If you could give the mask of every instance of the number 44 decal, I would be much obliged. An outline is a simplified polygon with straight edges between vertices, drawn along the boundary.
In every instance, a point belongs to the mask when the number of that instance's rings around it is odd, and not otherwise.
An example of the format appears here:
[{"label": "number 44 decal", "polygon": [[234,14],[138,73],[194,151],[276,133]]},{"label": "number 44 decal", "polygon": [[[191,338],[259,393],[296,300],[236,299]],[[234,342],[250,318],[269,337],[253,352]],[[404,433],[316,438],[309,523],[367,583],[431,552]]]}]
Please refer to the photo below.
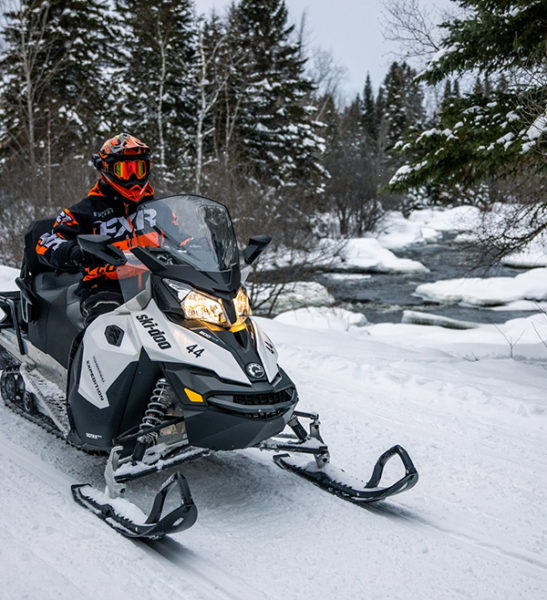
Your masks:
[{"label": "number 44 decal", "polygon": [[189,353],[193,354],[197,357],[199,358],[205,350],[202,348],[197,348],[197,344],[192,344],[194,345],[187,346],[186,348]]}]

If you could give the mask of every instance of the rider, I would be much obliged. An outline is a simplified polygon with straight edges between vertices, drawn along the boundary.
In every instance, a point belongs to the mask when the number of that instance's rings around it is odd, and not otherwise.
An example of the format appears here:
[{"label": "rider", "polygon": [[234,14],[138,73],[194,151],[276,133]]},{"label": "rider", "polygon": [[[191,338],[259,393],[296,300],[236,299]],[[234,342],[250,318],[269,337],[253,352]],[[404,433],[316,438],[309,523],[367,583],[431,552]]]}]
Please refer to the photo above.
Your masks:
[{"label": "rider", "polygon": [[92,155],[93,164],[99,172],[99,179],[83,200],[59,214],[51,231],[41,236],[36,248],[40,261],[57,270],[69,270],[79,267],[84,275],[80,286],[81,308],[86,326],[99,315],[112,310],[124,302],[117,276],[117,272],[94,256],[83,251],[76,241],[79,234],[98,234],[110,236],[114,245],[122,249],[127,249],[140,244],[153,228],[155,211],[145,212],[144,218],[134,219],[140,201],[153,199],[154,191],[149,181],[151,167],[149,147],[128,133],[122,133],[105,142],[97,154]]}]

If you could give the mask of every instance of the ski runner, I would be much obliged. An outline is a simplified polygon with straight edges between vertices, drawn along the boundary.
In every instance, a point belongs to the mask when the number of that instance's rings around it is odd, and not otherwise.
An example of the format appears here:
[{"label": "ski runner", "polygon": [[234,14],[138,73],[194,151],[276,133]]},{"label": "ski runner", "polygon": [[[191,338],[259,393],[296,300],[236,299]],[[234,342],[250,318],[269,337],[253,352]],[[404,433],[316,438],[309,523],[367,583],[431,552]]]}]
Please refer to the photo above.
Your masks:
[{"label": "ski runner", "polygon": [[83,200],[59,214],[51,231],[41,236],[35,249],[41,261],[57,270],[82,269],[83,276],[78,293],[81,299],[81,310],[86,326],[98,316],[114,309],[124,302],[115,269],[110,269],[96,257],[87,253],[78,245],[77,238],[78,234],[97,234],[111,236],[113,245],[123,250],[139,245],[160,245],[157,233],[153,233],[154,221],[153,211],[142,219],[133,219],[140,201],[153,199],[154,190],[149,182],[151,167],[150,148],[135,137],[124,132],[105,142],[97,154],[92,155],[93,164],[99,172],[99,179]]}]

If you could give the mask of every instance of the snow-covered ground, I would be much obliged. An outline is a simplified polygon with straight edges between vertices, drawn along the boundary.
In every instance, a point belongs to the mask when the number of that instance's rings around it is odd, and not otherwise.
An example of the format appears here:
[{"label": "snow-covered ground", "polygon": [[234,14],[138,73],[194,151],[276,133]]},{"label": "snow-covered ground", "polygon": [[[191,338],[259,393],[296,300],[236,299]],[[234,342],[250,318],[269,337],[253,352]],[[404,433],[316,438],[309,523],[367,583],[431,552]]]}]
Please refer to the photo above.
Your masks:
[{"label": "snow-covered ground", "polygon": [[[414,489],[368,509],[348,504],[275,467],[269,454],[251,450],[219,453],[183,467],[200,514],[195,527],[161,542],[146,544],[125,539],[73,502],[69,487],[76,482],[102,483],[103,457],[84,455],[0,405],[0,598],[51,600],[81,598],[112,600],[178,598],[186,600],[233,599],[364,599],[425,600],[429,598],[487,600],[544,600],[547,585],[547,316],[538,300],[547,297],[546,269],[536,269],[498,282],[437,282],[458,287],[459,297],[436,284],[432,298],[454,302],[489,300],[524,304],[533,309],[529,318],[459,330],[405,323],[368,325],[361,315],[337,308],[316,307],[287,312],[273,320],[257,319],[279,349],[281,364],[298,385],[301,409],[320,413],[323,435],[332,452],[332,463],[366,479],[378,454],[398,442],[407,448],[420,472],[420,480]],[[410,243],[426,243],[445,230],[468,232],[475,210],[453,212],[423,211],[404,222],[395,217],[378,242],[395,249]],[[163,476],[132,484],[133,497],[147,510],[146,500]],[[1,289],[13,289],[14,270],[0,269]],[[324,290],[297,288],[298,302],[323,295]],[[401,475],[390,466],[388,478]]]},{"label": "snow-covered ground", "polygon": [[[298,384],[302,409],[318,411],[334,463],[366,478],[377,455],[397,442],[409,450],[421,475],[416,488],[368,510],[348,504],[275,467],[269,455],[250,450],[222,453],[184,467],[201,515],[195,527],[162,542],[146,544],[126,540],[71,500],[69,483],[87,481],[100,483],[102,458],[84,455],[0,406],[0,590],[9,599],[135,598],[234,599],[345,599],[349,598],[430,599],[544,599],[547,586],[547,351],[547,316],[537,315],[525,323],[509,323],[501,333],[491,325],[463,332],[415,325],[378,325],[344,331],[304,328],[264,319],[258,320],[279,349],[281,363]],[[504,335],[521,337],[512,354]],[[141,481],[133,486],[142,497],[147,484]]]}]

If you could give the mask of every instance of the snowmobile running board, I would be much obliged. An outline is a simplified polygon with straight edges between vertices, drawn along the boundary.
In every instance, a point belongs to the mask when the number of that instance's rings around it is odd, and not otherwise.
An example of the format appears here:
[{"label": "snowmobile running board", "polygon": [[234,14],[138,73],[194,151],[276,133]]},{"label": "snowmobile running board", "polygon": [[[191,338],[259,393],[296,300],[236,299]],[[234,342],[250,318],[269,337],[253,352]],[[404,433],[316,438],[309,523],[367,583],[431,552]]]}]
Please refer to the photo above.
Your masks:
[{"label": "snowmobile running board", "polygon": [[[121,498],[112,499],[95,489],[89,484],[79,484],[70,486],[75,501],[92,512],[110,526],[127,537],[154,540],[160,539],[169,534],[189,529],[197,520],[197,508],[192,499],[187,481],[182,474],[177,472],[166,481],[156,495],[151,511],[147,517],[133,504]],[[176,489],[180,496],[180,506],[162,517],[161,514],[167,495],[171,489]]]},{"label": "snowmobile running board", "polygon": [[[343,483],[347,477],[344,472],[327,465],[323,468],[317,468],[312,462],[304,466],[298,465],[289,454],[281,454],[273,457],[276,464],[282,468],[298,475],[324,490],[330,493],[353,503],[360,504],[375,502],[414,487],[418,480],[418,473],[409,455],[403,447],[396,445],[382,454],[377,461],[374,468],[370,480],[361,488],[354,487],[349,483]],[[379,486],[386,463],[396,455],[400,457],[405,469],[405,474],[401,479],[386,487]]]}]

